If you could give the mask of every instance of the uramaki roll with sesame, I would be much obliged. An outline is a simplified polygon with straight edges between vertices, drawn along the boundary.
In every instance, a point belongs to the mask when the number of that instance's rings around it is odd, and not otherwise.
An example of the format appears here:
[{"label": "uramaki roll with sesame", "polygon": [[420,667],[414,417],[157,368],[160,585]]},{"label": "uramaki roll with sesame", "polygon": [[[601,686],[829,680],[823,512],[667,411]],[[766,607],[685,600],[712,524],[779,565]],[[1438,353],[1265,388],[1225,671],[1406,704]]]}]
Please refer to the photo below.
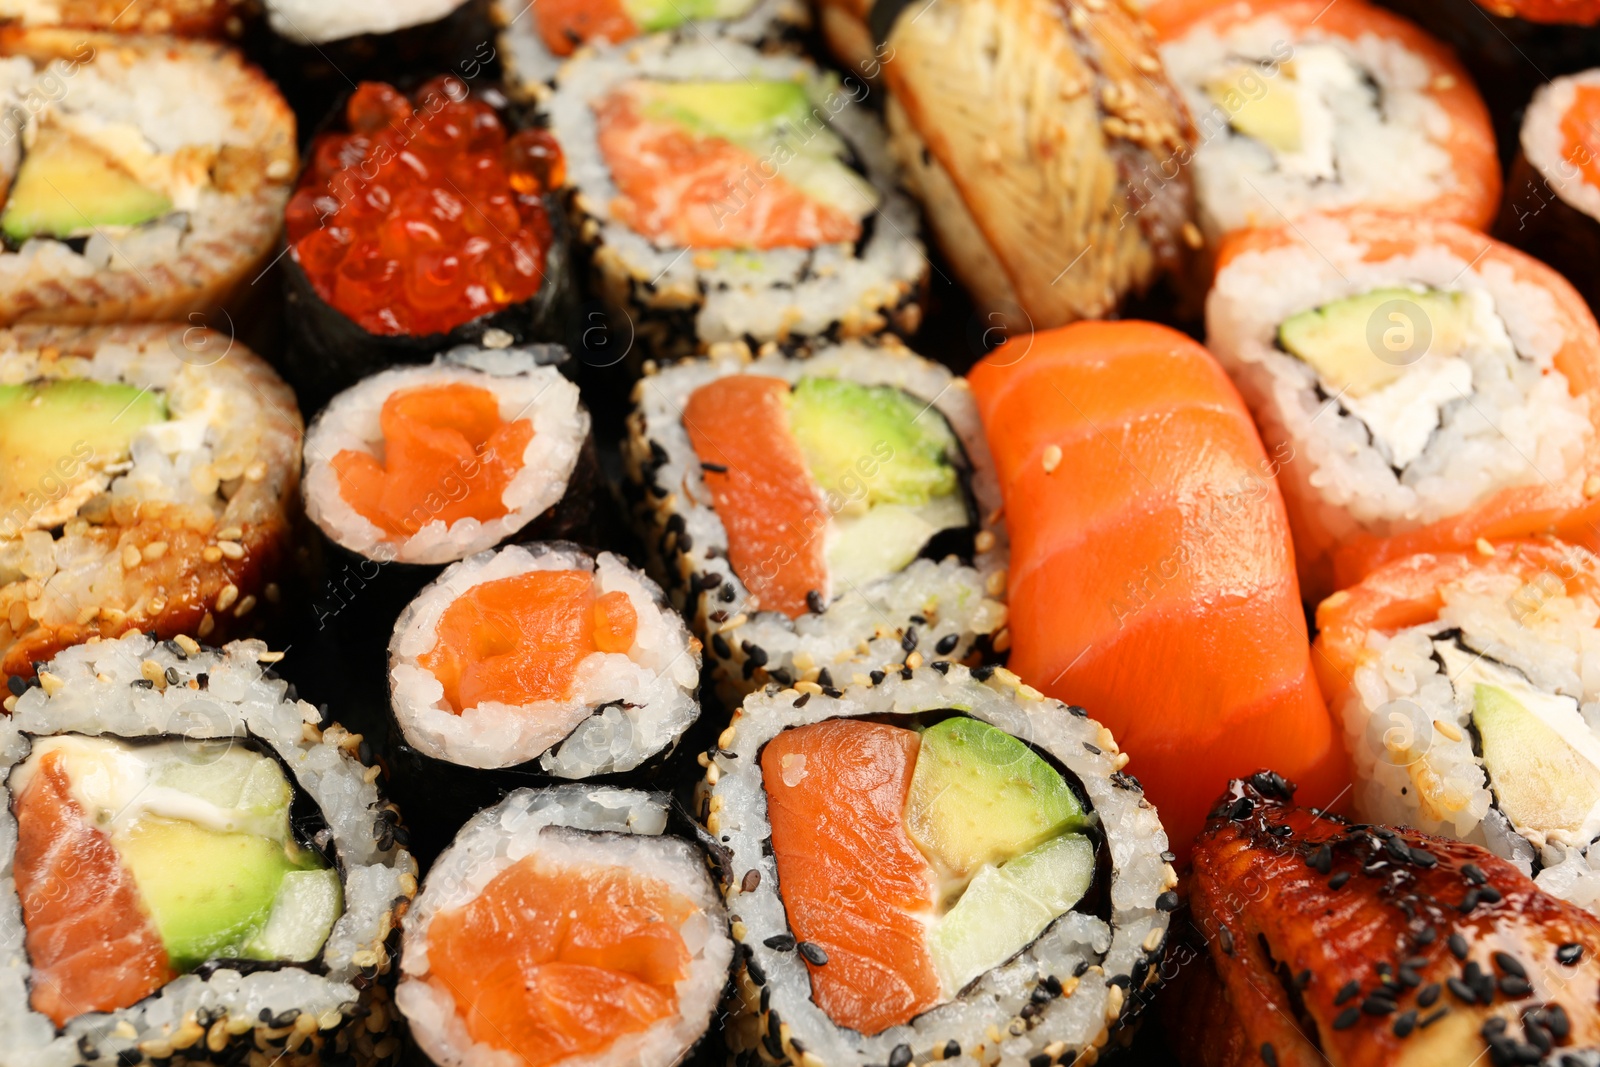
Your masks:
[{"label": "uramaki roll with sesame", "polygon": [[1078,709],[1044,698],[1007,671],[940,663],[827,692],[773,685],[749,697],[710,752],[696,811],[719,848],[720,875],[736,941],[735,1018],[726,1031],[735,1063],[829,1067],[944,1062],[1012,1067],[1069,1064],[1094,1056],[1126,1017],[1137,1012],[1155,979],[1178,882],[1162,824],[1108,730]]},{"label": "uramaki roll with sesame", "polygon": [[0,671],[17,685],[62,648],[95,637],[115,637],[132,630],[215,641],[247,631],[279,596],[278,584],[287,564],[291,524],[298,510],[301,419],[291,392],[266,363],[229,337],[199,328],[153,326],[19,327],[0,334],[0,557]]}]

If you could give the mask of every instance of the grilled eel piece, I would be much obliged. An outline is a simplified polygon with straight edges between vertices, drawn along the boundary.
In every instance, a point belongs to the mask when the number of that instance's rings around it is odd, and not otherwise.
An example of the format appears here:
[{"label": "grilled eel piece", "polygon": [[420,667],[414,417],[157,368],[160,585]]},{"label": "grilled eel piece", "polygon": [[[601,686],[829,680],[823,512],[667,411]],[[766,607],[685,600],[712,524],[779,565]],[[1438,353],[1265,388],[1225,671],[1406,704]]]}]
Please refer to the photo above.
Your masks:
[{"label": "grilled eel piece", "polygon": [[1183,1002],[1172,1002],[1186,1064],[1213,1067],[1266,1063],[1269,1067],[1374,1067],[1381,1065],[1555,1064],[1564,1067],[1593,1064],[1600,1037],[1600,921],[1585,910],[1540,891],[1525,874],[1480,847],[1405,830],[1350,823],[1336,816],[1292,805],[1293,786],[1274,773],[1233,782],[1196,844],[1189,890],[1193,925],[1207,943],[1211,976],[1195,963]]}]

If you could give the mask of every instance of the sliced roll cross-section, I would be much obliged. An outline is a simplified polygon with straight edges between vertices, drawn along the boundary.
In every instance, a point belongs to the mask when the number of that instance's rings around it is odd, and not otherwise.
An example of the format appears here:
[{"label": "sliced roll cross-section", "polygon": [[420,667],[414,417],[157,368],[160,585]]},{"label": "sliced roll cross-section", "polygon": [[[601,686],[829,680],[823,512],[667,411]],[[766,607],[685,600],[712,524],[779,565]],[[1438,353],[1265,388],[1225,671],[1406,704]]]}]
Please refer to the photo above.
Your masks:
[{"label": "sliced roll cross-section", "polygon": [[774,687],[749,697],[711,753],[697,813],[726,848],[720,860],[725,895],[744,954],[735,972],[738,1014],[728,1033],[736,1061],[846,1065],[940,1059],[988,1064],[1069,1063],[1099,1048],[1149,981],[1177,898],[1165,833],[1109,733],[1081,710],[1045,700],[1006,671],[923,668],[823,695]]},{"label": "sliced roll cross-section", "polygon": [[1208,341],[1251,407],[1268,447],[1283,453],[1282,478],[1305,597],[1313,603],[1385,562],[1418,551],[1471,549],[1479,537],[1499,538],[1553,531],[1588,542],[1600,503],[1600,407],[1592,397],[1600,378],[1600,328],[1575,290],[1553,270],[1502,244],[1452,223],[1373,212],[1351,212],[1248,233],[1229,246],[1207,307]]},{"label": "sliced roll cross-section", "polygon": [[258,642],[238,642],[218,651],[185,639],[162,644],[134,635],[67,650],[51,662],[0,726],[0,789],[16,831],[7,835],[5,939],[23,952],[0,976],[0,1002],[14,1063],[163,1062],[197,1048],[201,1057],[255,1049],[374,1062],[398,1051],[383,1022],[390,957],[385,944],[401,908],[416,890],[416,866],[402,845],[398,819],[357,757],[362,742],[290,695],[264,664],[281,658]]},{"label": "sliced roll cross-section", "polygon": [[686,363],[646,378],[637,387],[626,458],[637,517],[654,567],[709,646],[723,696],[747,691],[767,681],[844,684],[853,674],[935,659],[957,660],[995,650],[1005,623],[1003,568],[1007,552],[987,446],[965,382],[896,344],[870,346],[857,343],[828,348],[804,360],[773,355],[752,361],[727,358]]}]

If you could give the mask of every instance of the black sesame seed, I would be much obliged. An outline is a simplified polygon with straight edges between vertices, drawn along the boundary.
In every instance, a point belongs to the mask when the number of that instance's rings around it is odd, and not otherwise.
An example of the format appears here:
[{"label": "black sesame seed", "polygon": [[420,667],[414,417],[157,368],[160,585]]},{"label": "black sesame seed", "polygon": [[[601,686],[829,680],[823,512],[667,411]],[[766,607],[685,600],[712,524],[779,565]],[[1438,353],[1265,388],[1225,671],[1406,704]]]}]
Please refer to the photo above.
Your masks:
[{"label": "black sesame seed", "polygon": [[1361,1005],[1361,1010],[1367,1014],[1379,1016],[1390,1014],[1396,1010],[1397,1004],[1389,995],[1379,991],[1375,991],[1364,999]]},{"label": "black sesame seed", "polygon": [[1583,947],[1580,943],[1570,942],[1557,946],[1556,957],[1559,963],[1568,966],[1574,965],[1580,961],[1583,953]]},{"label": "black sesame seed", "polygon": [[876,685],[881,684],[885,677],[885,672],[878,670],[870,671],[869,678],[872,685]]},{"label": "black sesame seed", "polygon": [[130,686],[145,689],[154,689],[154,682],[149,679],[141,678],[130,682]]},{"label": "black sesame seed", "polygon": [[1417,1003],[1423,1008],[1428,1008],[1437,1002],[1442,991],[1441,986],[1437,983],[1430,983],[1422,988],[1417,995]]},{"label": "black sesame seed", "polygon": [[1219,941],[1224,953],[1231,956],[1234,950],[1234,941],[1232,933],[1228,927],[1222,926],[1219,930]]},{"label": "black sesame seed", "polygon": [[1400,984],[1408,988],[1416,988],[1421,985],[1421,977],[1416,970],[1406,966],[1402,966],[1398,972],[1397,977]]},{"label": "black sesame seed", "polygon": [[765,946],[774,950],[784,952],[793,951],[797,944],[796,938],[791,934],[785,933],[766,938],[763,942]]},{"label": "black sesame seed", "polygon": [[747,664],[752,664],[758,668],[764,666],[768,661],[768,653],[764,649],[750,641],[742,641],[741,646],[747,657]]},{"label": "black sesame seed", "polygon": [[1481,1025],[1480,1035],[1486,1039],[1502,1035],[1508,1028],[1507,1020],[1500,1017],[1495,1017],[1487,1020]]},{"label": "black sesame seed", "polygon": [[1332,863],[1332,852],[1330,847],[1325,844],[1313,850],[1306,858],[1306,864],[1325,877],[1330,872]]},{"label": "black sesame seed", "polygon": [[1082,742],[1084,748],[1091,754],[1097,756],[1103,755],[1103,750],[1093,744],[1086,742]]},{"label": "black sesame seed", "polygon": [[737,595],[732,585],[730,584],[722,587],[721,591],[718,595],[719,600],[724,603],[731,603],[735,600]]},{"label": "black sesame seed", "polygon": [[813,613],[821,614],[825,611],[826,605],[819,591],[815,590],[808,590],[806,594],[806,602],[809,610]]},{"label": "black sesame seed", "polygon": [[1330,890],[1338,890],[1344,887],[1348,882],[1352,876],[1351,871],[1342,871],[1333,875],[1328,884]]},{"label": "black sesame seed", "polygon": [[117,1056],[119,1067],[134,1067],[143,1062],[144,1056],[137,1047],[131,1047],[118,1051]]},{"label": "black sesame seed", "polygon": [[914,627],[908,627],[903,634],[901,641],[901,647],[905,652],[910,653],[916,649],[918,642],[918,636]]},{"label": "black sesame seed", "polygon": [[1396,1017],[1392,1027],[1392,1030],[1396,1037],[1403,1038],[1409,1036],[1415,1027],[1418,1019],[1418,1012],[1414,1010],[1407,1010]]},{"label": "black sesame seed", "polygon": [[807,961],[816,966],[823,966],[827,964],[829,958],[826,952],[819,945],[809,942],[802,941],[797,943],[798,951]]},{"label": "black sesame seed", "polygon": [[809,693],[802,693],[793,703],[793,707],[798,709],[804,706],[809,701],[811,694]]},{"label": "black sesame seed", "polygon": [[1341,1006],[1360,993],[1360,985],[1358,981],[1351,980],[1342,986],[1336,995],[1334,1001],[1334,1006]]},{"label": "black sesame seed", "polygon": [[1532,988],[1527,979],[1511,975],[1504,975],[1499,982],[1499,989],[1505,995],[1513,999],[1522,999],[1532,994]]},{"label": "black sesame seed", "polygon": [[1088,712],[1086,708],[1075,705],[1067,705],[1067,711],[1076,717],[1083,718],[1088,718]]},{"label": "black sesame seed", "polygon": [[909,1045],[903,1043],[896,1046],[891,1050],[888,1060],[889,1067],[908,1067],[912,1059],[912,1051]]},{"label": "black sesame seed", "polygon": [[747,893],[754,892],[759,885],[761,880],[761,875],[759,870],[755,868],[751,868],[746,873],[741,880],[740,887],[741,891]]},{"label": "black sesame seed", "polygon": [[1417,847],[1411,847],[1410,852],[1411,861],[1414,865],[1427,869],[1435,867],[1439,860],[1431,853]]},{"label": "black sesame seed", "polygon": [[780,685],[787,687],[792,685],[794,680],[790,672],[785,669],[779,668],[777,669],[769,669],[769,677]]},{"label": "black sesame seed", "polygon": [[709,590],[718,588],[723,583],[723,578],[719,573],[712,571],[708,571],[699,576],[695,583],[701,590]]},{"label": "black sesame seed", "polygon": [[1039,985],[1034,988],[1030,995],[1030,1001],[1034,1004],[1042,1004],[1054,998],[1046,985]]},{"label": "black sesame seed", "polygon": [[909,621],[918,625],[926,625],[928,621],[924,615],[920,614],[913,614],[908,617]]},{"label": "black sesame seed", "polygon": [[1446,979],[1445,985],[1453,995],[1467,1005],[1476,1004],[1477,996],[1473,989],[1460,979],[1452,976]]},{"label": "black sesame seed", "polygon": [[720,633],[711,635],[711,642],[714,653],[721,659],[727,659],[731,658],[731,649],[726,640]]},{"label": "black sesame seed", "polygon": [[837,699],[843,696],[842,691],[832,686],[825,686],[823,689],[823,695],[829,698]]},{"label": "black sesame seed", "polygon": [[1527,975],[1525,968],[1514,956],[1502,951],[1497,951],[1491,956],[1494,963],[1503,973],[1526,979]]},{"label": "black sesame seed", "polygon": [[728,472],[728,468],[726,465],[710,462],[702,461],[700,465],[703,471],[714,473],[724,474]]},{"label": "black sesame seed", "polygon": [[1426,926],[1416,935],[1415,940],[1417,944],[1423,946],[1430,945],[1437,940],[1437,930],[1432,926]]},{"label": "black sesame seed", "polygon": [[1449,937],[1447,942],[1450,952],[1459,960],[1465,960],[1469,953],[1469,945],[1464,936],[1459,933],[1452,933]]},{"label": "black sesame seed", "polygon": [[948,660],[935,660],[929,665],[941,674],[947,674],[951,665]]},{"label": "black sesame seed", "polygon": [[1028,1060],[1029,1067],[1050,1067],[1051,1061],[1051,1057],[1047,1054],[1041,1053],[1035,1055]]},{"label": "black sesame seed", "polygon": [[1160,911],[1171,912],[1177,909],[1179,905],[1179,896],[1174,890],[1167,890],[1158,896],[1156,900],[1156,906]]},{"label": "black sesame seed", "polygon": [[913,676],[913,670],[909,667],[903,667],[900,672],[900,677],[904,680],[910,680]]},{"label": "black sesame seed", "polygon": [[1449,1010],[1447,1007],[1441,1007],[1419,1020],[1419,1028],[1427,1028],[1447,1015]]},{"label": "black sesame seed", "polygon": [[757,986],[764,986],[766,982],[766,977],[764,971],[752,955],[746,958],[746,968],[750,978]]},{"label": "black sesame seed", "polygon": [[1269,1067],[1278,1067],[1278,1057],[1274,1046],[1269,1042],[1262,1044],[1260,1048],[1260,1055],[1263,1062]]},{"label": "black sesame seed", "polygon": [[961,1049],[960,1043],[951,1038],[945,1045],[943,1051],[943,1058],[948,1059],[954,1058],[960,1055]]},{"label": "black sesame seed", "polygon": [[1242,821],[1249,818],[1254,809],[1254,802],[1248,797],[1239,797],[1224,810],[1224,817],[1232,821]]},{"label": "black sesame seed", "polygon": [[1074,966],[1073,977],[1081,978],[1087,972],[1089,965],[1089,960],[1081,960]]},{"label": "black sesame seed", "polygon": [[1559,1004],[1549,1004],[1542,1010],[1542,1023],[1557,1040],[1563,1041],[1567,1039],[1571,1031],[1570,1019],[1563,1005]]},{"label": "black sesame seed", "polygon": [[29,687],[26,681],[22,677],[15,675],[10,675],[7,680],[7,687],[12,695],[19,697],[25,694]]},{"label": "black sesame seed", "polygon": [[939,639],[935,646],[935,653],[942,655],[947,655],[955,650],[959,643],[960,637],[958,633],[950,633]]},{"label": "black sesame seed", "polygon": [[1503,899],[1501,892],[1493,886],[1487,885],[1478,890],[1480,902],[1488,904],[1495,904],[1500,903]]},{"label": "black sesame seed", "polygon": [[1294,979],[1294,984],[1297,990],[1303,990],[1307,988],[1312,980],[1313,975],[1310,969],[1303,969]]},{"label": "black sesame seed", "polygon": [[1340,1031],[1349,1029],[1355,1025],[1360,1015],[1359,1009],[1351,1007],[1341,1012],[1333,1021],[1333,1030]]},{"label": "black sesame seed", "polygon": [[1467,880],[1475,885],[1482,885],[1487,883],[1487,875],[1476,864],[1468,863],[1462,866],[1461,873]]},{"label": "black sesame seed", "polygon": [[995,666],[988,664],[984,664],[972,669],[971,674],[973,680],[981,683],[987,681],[993,674],[995,670]]}]

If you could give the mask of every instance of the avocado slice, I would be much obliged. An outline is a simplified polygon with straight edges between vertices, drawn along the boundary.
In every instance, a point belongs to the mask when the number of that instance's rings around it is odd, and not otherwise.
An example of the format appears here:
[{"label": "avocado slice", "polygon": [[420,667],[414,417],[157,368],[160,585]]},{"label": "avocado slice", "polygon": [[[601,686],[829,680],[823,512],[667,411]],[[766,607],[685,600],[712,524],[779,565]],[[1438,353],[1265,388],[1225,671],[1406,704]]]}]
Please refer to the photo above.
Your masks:
[{"label": "avocado slice", "polygon": [[676,123],[699,133],[742,144],[766,138],[785,129],[803,129],[809,120],[814,126],[813,107],[803,83],[784,80],[735,81],[711,80],[674,82],[652,81],[643,84],[643,112],[647,118]]},{"label": "avocado slice", "polygon": [[944,897],[960,887],[985,864],[1000,865],[1058,835],[1083,828],[1089,821],[1078,799],[1061,774],[1023,742],[997,728],[968,716],[952,716],[927,729],[923,734],[904,815],[909,835],[946,881]]},{"label": "avocado slice", "polygon": [[674,28],[690,20],[723,19],[736,18],[747,13],[753,6],[755,0],[624,0],[623,7],[630,18],[643,32],[653,32]]},{"label": "avocado slice", "polygon": [[69,516],[81,502],[74,491],[90,482],[98,472],[127,459],[132,439],[142,428],[169,418],[164,394],[130,385],[82,380],[62,379],[0,386],[0,515],[7,516],[7,527],[55,525]]},{"label": "avocado slice", "polygon": [[1279,326],[1278,341],[1283,348],[1309,365],[1331,389],[1359,397],[1381,390],[1403,376],[1409,366],[1425,355],[1455,358],[1464,350],[1471,332],[1473,310],[1469,299],[1461,292],[1385,288],[1341,299],[1292,315]]},{"label": "avocado slice", "polygon": [[959,482],[950,457],[958,453],[955,436],[939,411],[892,386],[862,384],[835,378],[802,377],[790,394],[788,408],[791,431],[815,480],[824,490],[841,497],[844,513],[858,514],[881,502],[920,507],[934,498],[955,493]]},{"label": "avocado slice", "polygon": [[173,209],[168,196],[145,186],[92,143],[63,128],[46,125],[40,127],[33,145],[27,150],[0,217],[0,230],[15,244],[33,237],[65,238],[84,235],[102,226],[135,226],[157,219]]},{"label": "avocado slice", "polygon": [[857,586],[897,573],[913,561],[935,535],[944,530],[965,527],[972,522],[965,501],[958,493],[933,498],[921,506],[879,503],[862,515],[835,515],[826,549],[826,560],[835,588]]},{"label": "avocado slice", "polygon": [[1276,152],[1287,154],[1301,151],[1303,134],[1300,102],[1293,81],[1282,71],[1275,75],[1267,75],[1254,66],[1240,65],[1228,69],[1208,80],[1204,87],[1211,101],[1227,113],[1229,123],[1238,133],[1262,142]]},{"label": "avocado slice", "polygon": [[1472,719],[1481,741],[1484,765],[1502,811],[1519,833],[1560,834],[1577,843],[1587,843],[1586,827],[1600,800],[1600,770],[1557,731],[1508,689],[1479,681],[1474,685]]},{"label": "avocado slice", "polygon": [[1021,951],[1081,899],[1094,879],[1095,848],[1084,834],[1062,834],[1000,866],[984,865],[949,912],[937,920],[928,938],[929,949],[945,995],[953,996],[974,979]]},{"label": "avocado slice", "polygon": [[302,962],[314,959],[320,952],[342,910],[342,885],[337,871],[324,868],[293,870],[284,873],[268,919],[260,931],[244,945],[242,954],[245,958]]}]

